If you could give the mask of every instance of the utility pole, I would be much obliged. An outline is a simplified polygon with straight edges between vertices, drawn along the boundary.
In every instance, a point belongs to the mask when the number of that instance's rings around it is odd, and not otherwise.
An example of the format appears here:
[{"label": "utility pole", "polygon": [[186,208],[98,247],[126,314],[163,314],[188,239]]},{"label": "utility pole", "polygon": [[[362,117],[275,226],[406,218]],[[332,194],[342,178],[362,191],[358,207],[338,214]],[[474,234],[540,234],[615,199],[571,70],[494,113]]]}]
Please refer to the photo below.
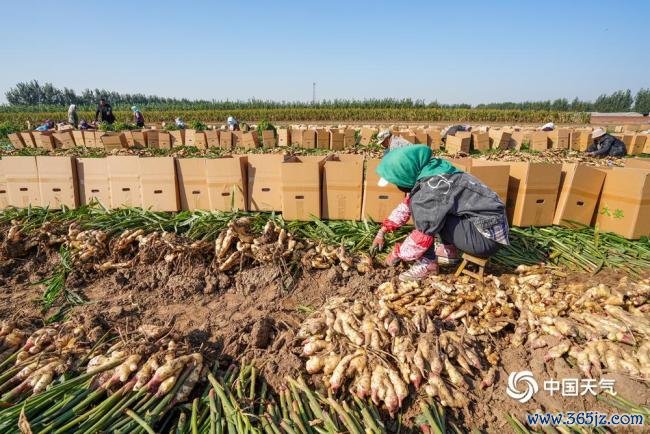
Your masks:
[{"label": "utility pole", "polygon": [[312,102],[312,105],[315,105],[316,99],[316,82],[313,82]]}]

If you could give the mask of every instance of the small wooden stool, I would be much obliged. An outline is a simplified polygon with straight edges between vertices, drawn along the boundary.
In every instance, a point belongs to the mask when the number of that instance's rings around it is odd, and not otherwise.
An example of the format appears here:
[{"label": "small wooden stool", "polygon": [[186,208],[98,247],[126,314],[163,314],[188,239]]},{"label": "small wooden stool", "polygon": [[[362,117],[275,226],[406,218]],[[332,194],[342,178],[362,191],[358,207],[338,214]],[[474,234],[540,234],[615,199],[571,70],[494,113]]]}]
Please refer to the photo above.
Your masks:
[{"label": "small wooden stool", "polygon": [[[484,280],[484,268],[489,259],[485,258],[481,258],[470,255],[464,252],[462,256],[463,259],[455,274],[458,278],[461,274],[465,274],[481,282],[485,281]],[[478,266],[478,272],[474,272],[466,269],[467,265],[471,263]]]}]

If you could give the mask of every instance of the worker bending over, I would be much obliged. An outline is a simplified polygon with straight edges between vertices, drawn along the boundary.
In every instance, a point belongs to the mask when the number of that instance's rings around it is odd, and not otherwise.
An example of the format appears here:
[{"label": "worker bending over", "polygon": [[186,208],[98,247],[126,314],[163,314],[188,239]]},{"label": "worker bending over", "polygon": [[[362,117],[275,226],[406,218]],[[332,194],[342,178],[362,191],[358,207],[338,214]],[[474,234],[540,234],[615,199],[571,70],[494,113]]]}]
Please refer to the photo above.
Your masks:
[{"label": "worker bending over", "polygon": [[384,155],[391,150],[407,146],[411,146],[413,144],[401,137],[393,134],[390,130],[386,129],[381,131],[377,134],[377,143],[384,148]]},{"label": "worker bending over", "polygon": [[620,157],[625,156],[627,152],[624,142],[617,138],[609,134],[602,128],[597,128],[592,133],[593,142],[587,149],[587,155],[598,157],[607,157],[605,156]]},{"label": "worker bending over", "polygon": [[400,274],[400,281],[416,281],[438,273],[438,265],[457,263],[459,258],[458,250],[483,258],[493,255],[501,247],[509,244],[508,234],[509,230],[504,204],[497,194],[472,175],[462,172],[446,160],[432,157],[432,152],[428,146],[415,145],[392,150],[382,160],[376,170],[380,177],[379,186],[384,187],[390,183],[407,193],[407,197],[384,221],[373,242],[372,252],[383,249],[385,233],[393,231],[405,224],[412,216],[415,228],[402,244],[397,243],[386,259],[387,265],[394,266],[400,261],[415,261],[409,270]]}]

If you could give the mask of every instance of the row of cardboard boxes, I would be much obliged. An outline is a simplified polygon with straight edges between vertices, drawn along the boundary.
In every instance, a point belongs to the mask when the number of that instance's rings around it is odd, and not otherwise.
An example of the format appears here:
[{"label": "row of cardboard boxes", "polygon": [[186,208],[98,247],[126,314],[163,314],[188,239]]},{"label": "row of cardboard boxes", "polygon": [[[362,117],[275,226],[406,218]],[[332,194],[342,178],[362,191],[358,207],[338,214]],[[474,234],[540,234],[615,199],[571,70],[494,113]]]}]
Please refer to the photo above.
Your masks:
[{"label": "row of cardboard boxes", "polygon": [[[344,155],[287,157],[275,154],[244,155],[238,155],[215,159],[158,157],[114,156],[103,158],[82,158],[45,156],[5,157],[0,160],[0,207],[15,206],[72,207],[97,201],[107,208],[134,206],[160,211],[197,210],[221,210],[278,211],[288,220],[309,220],[312,216],[335,220],[384,219],[405,196],[393,186],[380,188],[375,170],[380,160],[356,155]],[[535,163],[503,163],[468,158],[451,160],[453,164],[475,176],[495,191],[506,202],[510,223],[515,226],[542,226],[572,221],[588,225],[596,224],[604,231],[611,231],[632,239],[650,234],[650,164],[645,159],[630,159],[626,168],[598,169],[586,165]]]},{"label": "row of cardboard boxes", "polygon": [[[357,142],[356,130],[351,128],[335,129],[300,129],[278,128],[276,133],[271,130],[262,131],[261,139],[257,131],[250,132],[214,130],[198,131],[190,129],[166,132],[154,129],[117,132],[82,131],[76,130],[49,132],[28,131],[8,135],[14,148],[35,147],[50,149],[63,149],[81,146],[111,150],[133,147],[144,147],[166,149],[179,146],[195,146],[199,148],[216,147],[224,149],[287,146],[336,150],[340,150],[354,146]],[[553,131],[517,130],[506,128],[492,128],[487,131],[459,132],[446,138],[445,150],[450,153],[477,151],[486,151],[490,149],[519,149],[525,145],[536,152],[551,149],[571,149],[584,152],[592,141],[591,128],[573,129],[557,129]],[[416,144],[425,144],[436,150],[441,148],[441,130],[437,128],[427,128],[393,132],[410,142]],[[623,132],[614,134],[624,142],[630,156],[650,152],[650,134]],[[363,127],[359,132],[359,144],[364,145],[372,144],[379,129]]]}]

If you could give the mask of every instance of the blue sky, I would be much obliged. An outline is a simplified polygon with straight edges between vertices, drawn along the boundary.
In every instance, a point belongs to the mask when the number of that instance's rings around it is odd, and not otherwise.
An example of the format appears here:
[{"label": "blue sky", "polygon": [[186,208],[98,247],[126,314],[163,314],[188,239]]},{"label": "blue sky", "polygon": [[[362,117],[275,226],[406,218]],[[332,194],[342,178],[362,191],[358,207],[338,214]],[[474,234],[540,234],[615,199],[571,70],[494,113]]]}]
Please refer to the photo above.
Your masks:
[{"label": "blue sky", "polygon": [[34,0],[23,0],[4,3],[0,31],[0,102],[5,102],[4,93],[17,82],[35,79],[79,90],[95,87],[176,97],[230,99],[311,100],[312,81],[317,82],[317,99],[391,97],[411,97],[448,103],[565,98],[593,99],[601,93],[626,88],[650,87],[649,33],[650,1],[463,1],[447,2],[423,1],[250,1],[242,2],[114,0],[98,2]]}]

